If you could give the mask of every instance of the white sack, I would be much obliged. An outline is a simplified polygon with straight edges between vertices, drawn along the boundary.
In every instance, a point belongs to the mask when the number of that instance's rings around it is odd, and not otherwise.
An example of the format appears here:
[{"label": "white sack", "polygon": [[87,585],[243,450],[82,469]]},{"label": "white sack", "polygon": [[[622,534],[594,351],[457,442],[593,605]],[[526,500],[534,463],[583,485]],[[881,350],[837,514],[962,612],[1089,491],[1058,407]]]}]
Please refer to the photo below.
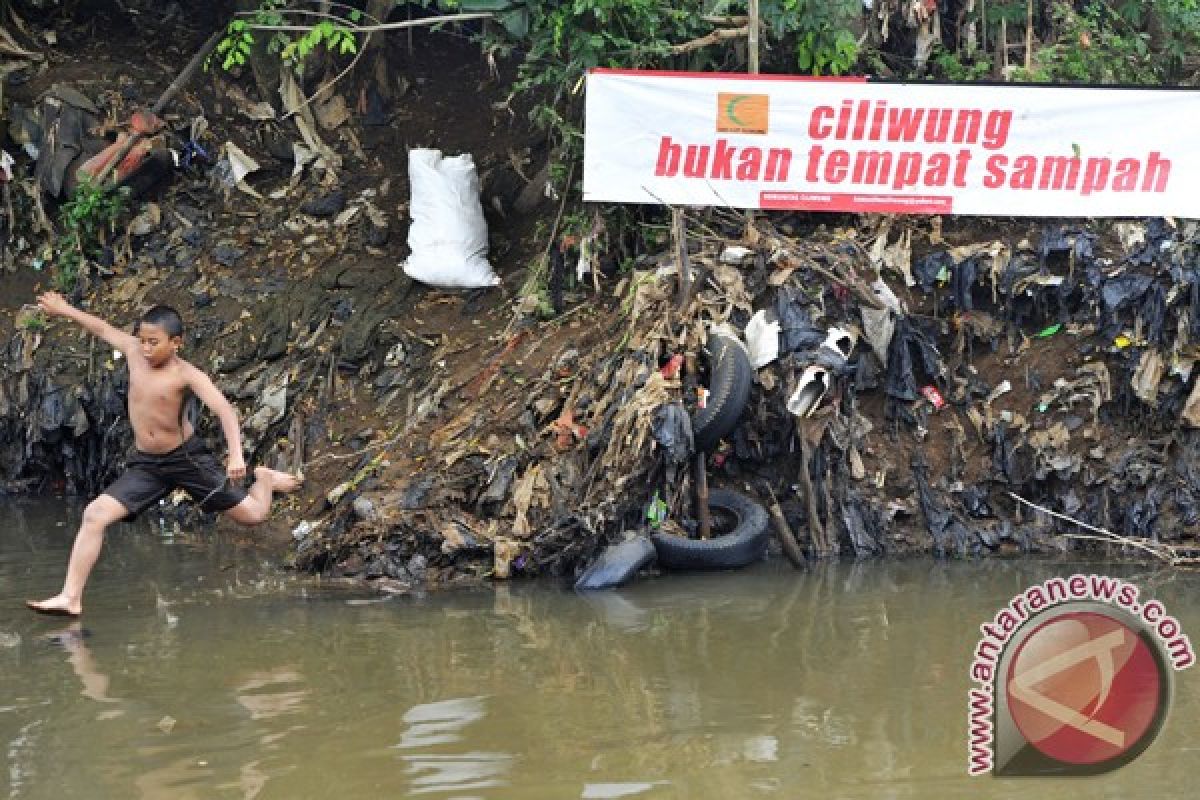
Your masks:
[{"label": "white sack", "polygon": [[478,288],[498,285],[500,281],[487,260],[488,234],[480,199],[480,184],[471,154],[444,158],[438,149],[414,149],[409,151],[409,177],[411,189],[411,223],[407,240],[412,253],[403,265],[404,272],[415,280],[435,286],[451,288]]}]

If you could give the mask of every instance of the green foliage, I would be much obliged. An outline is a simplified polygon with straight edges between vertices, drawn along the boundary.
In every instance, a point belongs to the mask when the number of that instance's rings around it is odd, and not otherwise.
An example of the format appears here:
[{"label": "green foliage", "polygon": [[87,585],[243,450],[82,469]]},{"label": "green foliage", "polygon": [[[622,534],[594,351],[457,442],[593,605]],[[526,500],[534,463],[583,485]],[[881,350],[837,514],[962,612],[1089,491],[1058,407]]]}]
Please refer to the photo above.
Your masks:
[{"label": "green foliage", "polygon": [[282,48],[280,57],[296,66],[317,48],[323,46],[329,51],[342,55],[357,53],[356,36],[347,28],[326,20],[322,20],[297,39],[291,41]]},{"label": "green foliage", "polygon": [[[1196,0],[1159,0],[1153,4],[1156,23],[1161,29],[1161,39],[1154,48],[1160,56],[1159,64],[1165,81],[1173,82],[1187,77],[1183,71],[1186,57],[1200,51],[1200,2]],[[1145,3],[1138,2],[1121,4],[1135,6],[1140,13]],[[1190,76],[1194,83],[1195,76]]]},{"label": "green foliage", "polygon": [[222,69],[228,71],[245,64],[253,46],[255,39],[249,28],[249,24],[245,19],[235,18],[228,23],[225,36],[218,44],[216,48],[216,55],[223,56]]},{"label": "green foliage", "polygon": [[19,329],[33,333],[43,333],[47,328],[47,319],[44,313],[39,310],[32,313],[21,315],[18,317],[16,325]]},{"label": "green foliage", "polygon": [[87,260],[99,256],[118,219],[128,206],[129,188],[107,187],[84,181],[77,186],[70,198],[60,209],[60,221],[64,229],[56,244],[56,267],[52,280],[56,290],[68,292],[74,289]]},{"label": "green foliage", "polygon": [[[1031,68],[1025,69],[1018,57],[1007,71],[1009,79],[1037,82],[1157,85],[1196,81],[1196,75],[1186,75],[1187,57],[1200,49],[1200,2],[1193,0],[1088,0],[1073,2],[1054,0],[1046,8],[1045,18],[1036,18]],[[1010,46],[1023,42],[1027,17],[1027,0],[990,0],[986,5],[976,4],[965,20],[965,25],[981,25],[989,48],[967,53],[936,52],[928,63],[928,71],[933,77],[954,82],[969,82],[986,76],[992,68],[992,45],[1000,36],[1003,23],[1007,28]]]},{"label": "green foliage", "polygon": [[1077,12],[1068,3],[1056,2],[1051,10],[1059,33],[1055,42],[1036,51],[1034,57],[1035,65],[1027,72],[1022,69],[1015,72],[1014,77],[1040,82],[1123,84],[1154,84],[1159,82],[1160,76],[1149,46],[1149,34],[1134,27],[1133,20],[1121,16],[1107,3],[1089,3]]},{"label": "green foliage", "polygon": [[851,22],[861,9],[861,0],[763,0],[759,8],[765,25],[778,39],[793,42],[796,64],[801,71],[815,76],[845,74],[855,66],[858,58],[858,43],[850,28]]},{"label": "green foliage", "polygon": [[[266,44],[268,53],[277,54],[292,67],[299,67],[312,52],[323,47],[329,52],[341,55],[352,55],[358,52],[358,42],[355,30],[362,19],[362,11],[349,8],[341,22],[327,17],[311,25],[298,37],[284,31],[273,31]],[[221,58],[222,69],[228,71],[246,64],[256,41],[252,29],[257,26],[282,26],[297,23],[288,17],[287,0],[260,0],[260,7],[251,13],[236,17],[228,23],[225,35],[216,47],[215,54]],[[211,57],[206,62],[205,69],[209,68]],[[312,18],[304,15],[303,20],[307,22]]]},{"label": "green foliage", "polygon": [[958,55],[939,46],[930,60],[930,64],[933,77],[939,80],[958,83],[968,83],[986,79],[992,71],[992,61],[984,54],[977,54],[981,57],[970,59],[962,59]]}]

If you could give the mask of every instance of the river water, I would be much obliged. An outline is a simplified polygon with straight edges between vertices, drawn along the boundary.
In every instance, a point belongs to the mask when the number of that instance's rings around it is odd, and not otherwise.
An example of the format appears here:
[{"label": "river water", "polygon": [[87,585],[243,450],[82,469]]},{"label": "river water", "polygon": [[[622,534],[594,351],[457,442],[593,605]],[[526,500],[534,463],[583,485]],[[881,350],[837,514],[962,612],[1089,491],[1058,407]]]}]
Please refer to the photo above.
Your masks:
[{"label": "river water", "polygon": [[1199,669],[1177,673],[1167,724],[1149,749],[1131,764],[1100,777],[1065,779],[967,777],[966,699],[978,628],[1027,585],[1080,570],[1121,575],[1161,601],[1189,632],[1200,637],[1200,575],[1141,568],[1038,562],[901,562],[827,565],[802,573],[771,563],[733,574],[678,575],[643,581],[623,590],[582,596],[544,584],[385,598],[338,589],[278,570],[272,555],[225,534],[168,532],[147,521],[113,528],[90,586],[82,623],[35,617],[19,603],[57,591],[79,509],[70,505],[0,502],[0,795],[12,798],[668,798],[1190,797],[1200,713]]}]

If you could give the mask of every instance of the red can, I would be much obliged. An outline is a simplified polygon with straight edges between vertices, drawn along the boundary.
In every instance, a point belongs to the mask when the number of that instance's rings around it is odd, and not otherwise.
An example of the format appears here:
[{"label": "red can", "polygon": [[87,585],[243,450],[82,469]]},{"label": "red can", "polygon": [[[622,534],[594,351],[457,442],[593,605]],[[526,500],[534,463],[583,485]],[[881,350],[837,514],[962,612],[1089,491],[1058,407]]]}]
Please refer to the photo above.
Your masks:
[{"label": "red can", "polygon": [[940,410],[945,404],[945,400],[937,388],[931,385],[927,385],[920,389],[921,393],[926,397],[936,410]]}]

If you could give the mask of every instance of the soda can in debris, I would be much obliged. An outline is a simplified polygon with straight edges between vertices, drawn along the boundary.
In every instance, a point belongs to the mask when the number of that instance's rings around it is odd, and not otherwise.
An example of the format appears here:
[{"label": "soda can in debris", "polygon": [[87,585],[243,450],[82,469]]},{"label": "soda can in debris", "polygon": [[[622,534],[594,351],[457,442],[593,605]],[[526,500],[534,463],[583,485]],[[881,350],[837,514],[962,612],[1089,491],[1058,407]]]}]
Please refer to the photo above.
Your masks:
[{"label": "soda can in debris", "polygon": [[945,404],[945,400],[937,388],[931,385],[921,387],[920,391],[930,403],[934,406],[935,410],[940,410]]}]

